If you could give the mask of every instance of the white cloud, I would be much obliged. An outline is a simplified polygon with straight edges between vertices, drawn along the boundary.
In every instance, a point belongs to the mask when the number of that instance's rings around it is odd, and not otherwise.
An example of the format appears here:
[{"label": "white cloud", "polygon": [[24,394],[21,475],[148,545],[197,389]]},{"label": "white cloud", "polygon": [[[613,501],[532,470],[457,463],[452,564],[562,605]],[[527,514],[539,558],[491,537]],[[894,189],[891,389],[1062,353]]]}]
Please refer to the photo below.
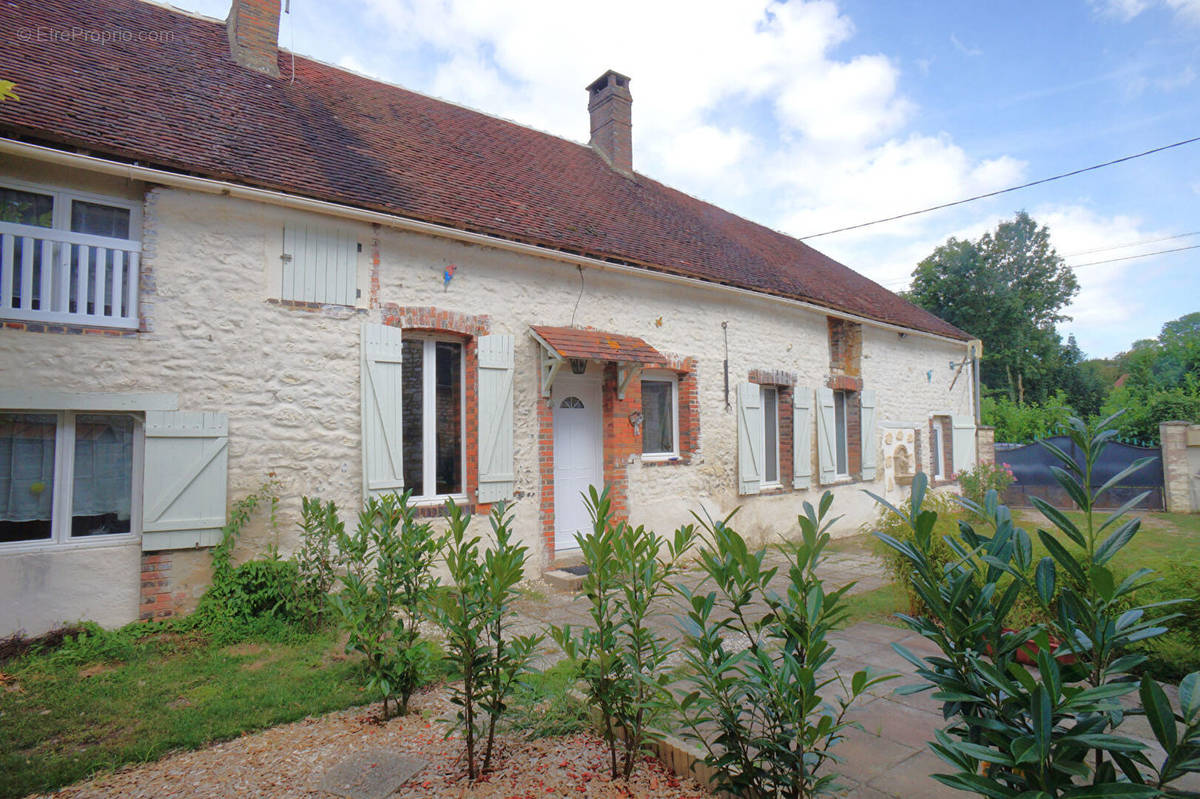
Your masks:
[{"label": "white cloud", "polygon": [[1200,24],[1200,0],[1132,0],[1090,0],[1092,7],[1102,15],[1115,18],[1122,22],[1128,22],[1156,5],[1162,5],[1172,10],[1179,18],[1194,24]]},{"label": "white cloud", "polygon": [[955,49],[964,55],[972,57],[982,56],[983,50],[977,47],[970,47],[966,45],[958,38],[956,34],[950,33],[950,40]]}]

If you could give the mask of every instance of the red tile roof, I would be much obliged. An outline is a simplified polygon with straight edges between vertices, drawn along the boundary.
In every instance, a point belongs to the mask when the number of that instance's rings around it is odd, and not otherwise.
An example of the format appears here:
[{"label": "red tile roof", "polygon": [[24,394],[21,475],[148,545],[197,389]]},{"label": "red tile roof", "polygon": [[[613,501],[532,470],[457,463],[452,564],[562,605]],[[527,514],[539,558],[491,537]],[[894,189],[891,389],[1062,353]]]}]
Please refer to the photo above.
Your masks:
[{"label": "red tile roof", "polygon": [[[965,340],[965,333],[793,238],[741,218],[640,175],[618,174],[588,147],[301,57],[283,52],[278,56],[282,78],[271,78],[236,65],[230,60],[224,24],[134,0],[6,0],[0,19],[0,76],[15,82],[20,101],[0,103],[0,134],[188,173],[374,210],[696,279],[804,301],[885,322]],[[72,29],[134,32],[131,41],[27,36],[38,29],[68,33]]]},{"label": "red tile roof", "polygon": [[631,362],[648,365],[667,366],[666,358],[641,338],[589,329],[568,327],[532,326],[531,330],[562,357],[607,361]]}]

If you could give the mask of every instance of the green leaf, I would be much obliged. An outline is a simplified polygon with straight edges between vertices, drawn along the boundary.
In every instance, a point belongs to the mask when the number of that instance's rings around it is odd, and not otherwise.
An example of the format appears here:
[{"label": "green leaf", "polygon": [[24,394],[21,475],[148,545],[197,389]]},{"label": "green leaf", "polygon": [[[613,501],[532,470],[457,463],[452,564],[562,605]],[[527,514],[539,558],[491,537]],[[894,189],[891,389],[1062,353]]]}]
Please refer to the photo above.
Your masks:
[{"label": "green leaf", "polygon": [[1137,532],[1140,526],[1140,519],[1135,518],[1127,521],[1121,525],[1096,548],[1095,555],[1095,561],[1098,565],[1108,561],[1130,541]]},{"label": "green leaf", "polygon": [[1200,672],[1193,672],[1184,677],[1179,686],[1179,697],[1183,718],[1190,723],[1194,716],[1200,712]]},{"label": "green leaf", "polygon": [[1053,599],[1056,583],[1056,576],[1053,558],[1043,557],[1038,563],[1035,574],[1035,584],[1038,596],[1044,605],[1049,605]]},{"label": "green leaf", "polygon": [[1030,700],[1031,715],[1030,720],[1039,761],[1044,761],[1049,755],[1053,724],[1051,697],[1043,685],[1039,684],[1032,693]]},{"label": "green leaf", "polygon": [[1086,786],[1069,790],[1062,794],[1063,799],[1137,799],[1159,797],[1163,795],[1159,789],[1153,787],[1128,783],[1106,783],[1101,785]]},{"label": "green leaf", "polygon": [[1167,697],[1159,685],[1148,675],[1144,675],[1141,681],[1139,693],[1147,718],[1155,737],[1169,755],[1173,753],[1178,742],[1174,715]]},{"label": "green leaf", "polygon": [[1105,567],[1097,564],[1090,569],[1089,578],[1093,589],[1106,601],[1112,600],[1114,589],[1114,579],[1111,571]]},{"label": "green leaf", "polygon": [[1031,497],[1030,501],[1043,515],[1080,547],[1086,547],[1086,540],[1083,534],[1073,522],[1060,510],[1039,497]]},{"label": "green leaf", "polygon": [[1141,469],[1158,458],[1153,457],[1144,457],[1138,459],[1105,482],[1095,493],[1095,497],[1099,497],[1112,487],[1133,473]]},{"label": "green leaf", "polygon": [[1058,564],[1068,571],[1080,583],[1085,583],[1087,580],[1082,567],[1076,559],[1049,533],[1044,530],[1038,529],[1039,538]]}]

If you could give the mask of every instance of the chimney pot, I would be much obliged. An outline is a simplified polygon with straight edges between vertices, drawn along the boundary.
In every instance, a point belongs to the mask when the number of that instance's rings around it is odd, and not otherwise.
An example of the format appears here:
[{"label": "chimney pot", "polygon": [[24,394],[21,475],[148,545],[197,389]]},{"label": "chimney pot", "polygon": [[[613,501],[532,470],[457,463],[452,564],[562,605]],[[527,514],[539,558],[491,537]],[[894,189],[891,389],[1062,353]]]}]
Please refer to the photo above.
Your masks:
[{"label": "chimney pot", "polygon": [[227,21],[227,32],[232,60],[243,66],[278,78],[278,41],[280,18],[281,0],[233,0]]},{"label": "chimney pot", "polygon": [[632,173],[632,124],[631,109],[632,99],[629,87],[630,78],[610,69],[587,87],[589,95],[589,110],[591,126],[590,144],[613,168],[625,173]]}]

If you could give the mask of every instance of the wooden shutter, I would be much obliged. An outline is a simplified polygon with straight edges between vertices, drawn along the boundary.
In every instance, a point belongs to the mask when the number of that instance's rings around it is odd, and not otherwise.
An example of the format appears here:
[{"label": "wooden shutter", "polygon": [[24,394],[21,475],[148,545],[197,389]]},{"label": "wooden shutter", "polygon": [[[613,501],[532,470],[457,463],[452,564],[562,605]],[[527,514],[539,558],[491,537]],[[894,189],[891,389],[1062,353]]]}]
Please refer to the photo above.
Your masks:
[{"label": "wooden shutter", "polygon": [[478,424],[479,482],[477,498],[480,503],[489,503],[512,498],[514,489],[513,422],[514,336],[497,334],[478,337]]},{"label": "wooden shutter", "polygon": [[739,495],[759,494],[764,468],[764,424],[760,385],[753,383],[739,383],[737,393],[738,417],[738,451]]},{"label": "wooden shutter", "polygon": [[860,414],[861,480],[866,481],[872,481],[876,477],[878,457],[878,445],[876,439],[876,391],[863,389],[859,394],[860,402]]},{"label": "wooden shutter", "polygon": [[823,387],[816,390],[817,410],[817,431],[818,465],[819,471],[818,478],[819,484],[830,484],[836,481],[836,420],[834,406],[834,393],[832,389]]},{"label": "wooden shutter", "polygon": [[368,497],[403,490],[402,427],[402,360],[401,329],[367,322],[362,325],[361,348],[362,432],[364,495]]},{"label": "wooden shutter", "polygon": [[956,474],[974,467],[976,458],[975,425],[972,416],[952,416],[952,472]]},{"label": "wooden shutter", "polygon": [[143,501],[142,548],[146,551],[214,546],[220,541],[222,528],[226,522],[227,490],[228,423],[226,415],[218,413],[174,411],[146,411]]},{"label": "wooden shutter", "polygon": [[324,228],[301,223],[288,223],[283,230],[283,245],[281,299],[328,304],[356,305],[358,243],[355,236],[349,230]]},{"label": "wooden shutter", "polygon": [[812,416],[813,392],[810,388],[796,387],[793,392],[793,487],[797,489],[806,489],[811,487],[812,469]]}]

